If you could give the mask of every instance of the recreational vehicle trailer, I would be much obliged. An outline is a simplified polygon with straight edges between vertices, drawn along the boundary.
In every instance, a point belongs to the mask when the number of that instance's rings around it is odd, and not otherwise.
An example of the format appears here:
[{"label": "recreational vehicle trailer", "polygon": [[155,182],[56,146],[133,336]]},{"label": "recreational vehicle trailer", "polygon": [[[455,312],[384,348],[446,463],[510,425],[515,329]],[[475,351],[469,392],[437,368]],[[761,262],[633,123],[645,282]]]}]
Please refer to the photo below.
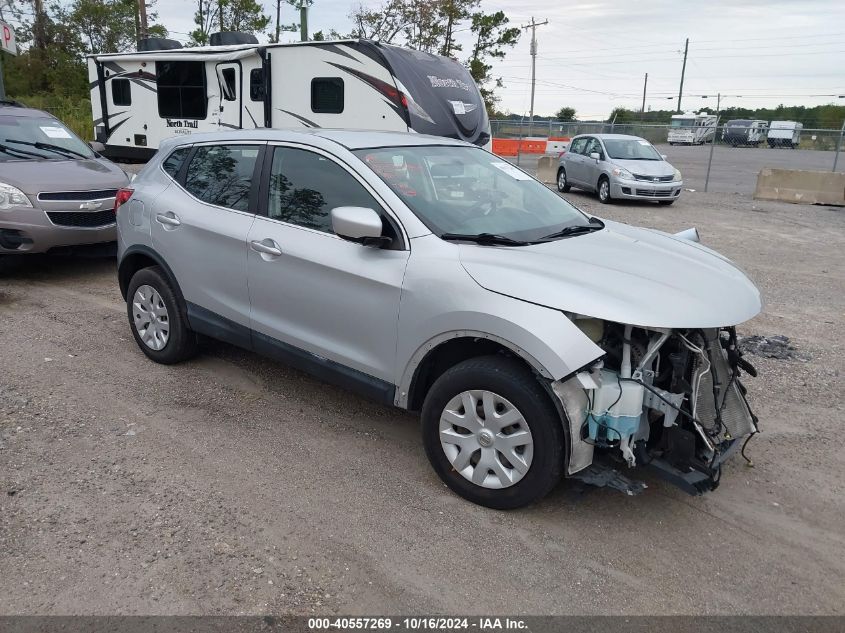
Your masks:
[{"label": "recreational vehicle trailer", "polygon": [[689,112],[688,113],[672,115],[667,139],[670,145],[683,144],[703,144],[711,141],[715,138],[717,117],[704,112],[697,113]]},{"label": "recreational vehicle trailer", "polygon": [[799,122],[789,121],[772,121],[770,127],[767,141],[770,148],[783,147],[794,149],[799,146],[801,132],[803,128],[803,124]]},{"label": "recreational vehicle trailer", "polygon": [[761,142],[765,142],[768,123],[762,120],[748,120],[740,119],[738,120],[729,120],[725,125],[722,135],[723,142],[734,147],[741,146],[758,146]]},{"label": "recreational vehicle trailer", "polygon": [[464,140],[489,149],[491,143],[490,126],[483,100],[468,70],[450,58],[364,40],[282,44],[232,43],[232,39],[222,38],[224,45],[190,48],[166,48],[156,39],[160,49],[88,56],[88,64],[95,139],[104,145],[107,157],[144,160],[154,154],[160,142],[168,137],[231,128],[337,127],[416,132]]}]

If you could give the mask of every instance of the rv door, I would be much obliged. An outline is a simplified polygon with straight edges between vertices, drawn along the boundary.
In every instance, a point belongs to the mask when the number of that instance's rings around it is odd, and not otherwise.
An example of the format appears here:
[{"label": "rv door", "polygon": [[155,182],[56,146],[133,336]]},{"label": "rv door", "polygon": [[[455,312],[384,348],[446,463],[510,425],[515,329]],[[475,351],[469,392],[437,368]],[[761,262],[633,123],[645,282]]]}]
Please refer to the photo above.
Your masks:
[{"label": "rv door", "polygon": [[242,128],[242,75],[240,62],[224,62],[216,64],[216,72],[219,90],[219,127],[233,129]]}]

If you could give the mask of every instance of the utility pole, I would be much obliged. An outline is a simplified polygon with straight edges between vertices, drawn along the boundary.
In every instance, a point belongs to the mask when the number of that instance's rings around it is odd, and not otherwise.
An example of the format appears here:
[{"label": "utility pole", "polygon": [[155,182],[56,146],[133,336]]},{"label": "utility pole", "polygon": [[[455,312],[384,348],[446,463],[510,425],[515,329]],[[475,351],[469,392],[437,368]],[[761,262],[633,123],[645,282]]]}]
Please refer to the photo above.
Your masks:
[{"label": "utility pole", "polygon": [[678,100],[677,109],[678,114],[682,113],[681,107],[683,88],[684,78],[688,52],[689,38],[686,38],[683,61]]},{"label": "utility pole", "polygon": [[308,0],[301,0],[300,5],[300,19],[301,41],[308,41],[308,27],[307,20]]},{"label": "utility pole", "polygon": [[643,98],[641,112],[641,123],[644,119],[645,108],[646,102],[646,95],[647,87],[648,73],[645,73],[644,82],[643,94]]},{"label": "utility pole", "polygon": [[219,26],[219,31],[224,32],[224,0],[218,0]]},{"label": "utility pole", "polygon": [[536,69],[537,43],[536,38],[536,27],[548,24],[548,18],[542,22],[535,22],[533,15],[530,24],[520,26],[521,29],[531,29],[531,34],[530,53],[532,58],[531,73],[531,91],[529,121],[529,137],[533,128],[534,108],[535,87]]},{"label": "utility pole", "polygon": [[35,12],[33,29],[34,27],[34,42],[36,49],[40,49],[43,50],[46,46],[44,31],[44,15],[43,0],[34,0],[34,6]]},{"label": "utility pole", "polygon": [[147,19],[146,4],[145,0],[138,0],[138,6],[139,26],[138,39],[141,40],[147,38],[148,24]]},{"label": "utility pole", "polygon": [[279,44],[280,38],[280,22],[281,4],[282,0],[276,0],[276,17],[275,38],[275,42]]}]

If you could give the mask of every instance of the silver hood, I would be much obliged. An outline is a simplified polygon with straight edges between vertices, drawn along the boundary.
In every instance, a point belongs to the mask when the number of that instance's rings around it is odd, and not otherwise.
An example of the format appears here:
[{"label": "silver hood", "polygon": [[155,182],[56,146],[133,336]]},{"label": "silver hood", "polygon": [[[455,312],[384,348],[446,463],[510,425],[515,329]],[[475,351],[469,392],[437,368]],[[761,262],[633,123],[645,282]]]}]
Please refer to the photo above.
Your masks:
[{"label": "silver hood", "polygon": [[128,183],[128,177],[117,165],[106,160],[95,158],[72,160],[35,160],[5,161],[0,164],[0,181],[12,185],[33,197],[40,192],[65,191],[78,191],[121,188]]},{"label": "silver hood", "polygon": [[611,159],[612,163],[617,166],[626,169],[632,173],[641,175],[652,176],[670,176],[674,175],[675,169],[670,163],[660,160],[635,160]]},{"label": "silver hood", "polygon": [[606,221],[606,228],[593,233],[525,247],[495,247],[464,244],[459,246],[461,263],[470,276],[480,285],[488,290],[547,307],[621,323],[655,328],[709,328],[739,324],[757,315],[762,307],[759,291],[747,277],[729,260],[704,246],[657,231]]}]

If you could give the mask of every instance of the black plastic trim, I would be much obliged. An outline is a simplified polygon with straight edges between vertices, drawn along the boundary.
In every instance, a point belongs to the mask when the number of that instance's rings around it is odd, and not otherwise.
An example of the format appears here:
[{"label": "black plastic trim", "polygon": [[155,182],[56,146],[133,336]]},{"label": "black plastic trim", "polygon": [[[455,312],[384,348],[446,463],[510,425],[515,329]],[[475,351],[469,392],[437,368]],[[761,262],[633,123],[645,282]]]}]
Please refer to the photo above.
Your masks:
[{"label": "black plastic trim", "polygon": [[221,340],[246,349],[252,349],[252,345],[250,329],[191,302],[186,302],[186,310],[190,328],[197,333],[203,334],[217,340]]},{"label": "black plastic trim", "polygon": [[122,158],[130,160],[146,162],[154,156],[157,150],[152,148],[144,147],[132,147],[110,144],[106,144],[103,155],[111,159],[118,158]]}]

